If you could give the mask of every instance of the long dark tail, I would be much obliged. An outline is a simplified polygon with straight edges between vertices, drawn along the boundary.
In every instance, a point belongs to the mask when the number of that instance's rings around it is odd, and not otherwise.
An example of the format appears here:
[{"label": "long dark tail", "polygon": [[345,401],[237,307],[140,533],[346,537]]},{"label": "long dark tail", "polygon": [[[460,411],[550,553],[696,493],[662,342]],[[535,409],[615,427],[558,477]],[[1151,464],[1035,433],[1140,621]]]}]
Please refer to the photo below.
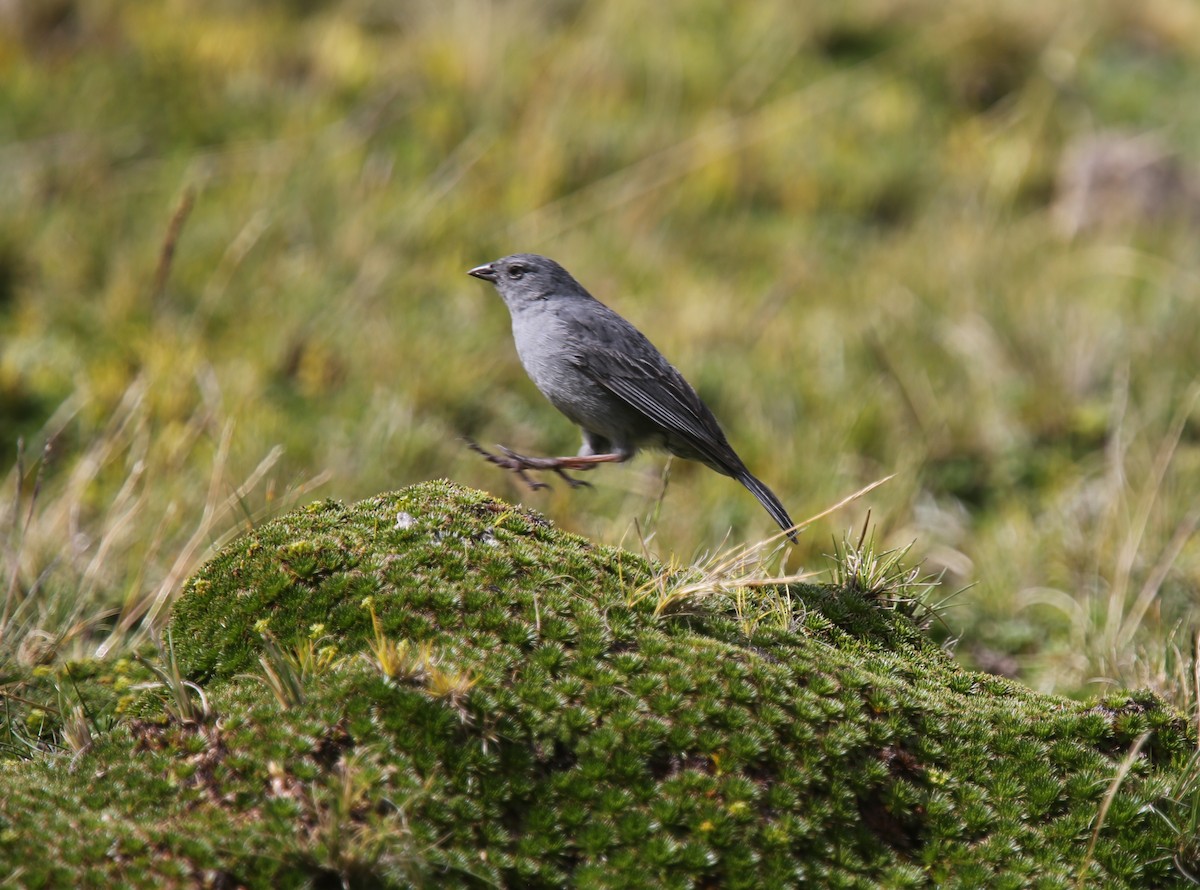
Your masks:
[{"label": "long dark tail", "polygon": [[776,522],[787,532],[787,536],[792,543],[796,543],[797,539],[795,533],[792,529],[795,524],[780,501],[769,488],[746,470],[734,477],[740,482],[757,498]]}]

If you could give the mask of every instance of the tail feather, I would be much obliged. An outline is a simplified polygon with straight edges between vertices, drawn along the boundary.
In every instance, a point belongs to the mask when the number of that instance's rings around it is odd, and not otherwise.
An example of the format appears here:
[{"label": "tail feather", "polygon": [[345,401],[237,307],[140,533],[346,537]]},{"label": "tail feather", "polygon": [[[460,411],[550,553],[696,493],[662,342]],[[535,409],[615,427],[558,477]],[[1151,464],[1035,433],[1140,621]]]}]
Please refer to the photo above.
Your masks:
[{"label": "tail feather", "polygon": [[780,501],[770,489],[746,470],[735,477],[758,499],[772,517],[787,533],[788,539],[793,543],[797,542],[796,534],[793,529],[795,524]]}]

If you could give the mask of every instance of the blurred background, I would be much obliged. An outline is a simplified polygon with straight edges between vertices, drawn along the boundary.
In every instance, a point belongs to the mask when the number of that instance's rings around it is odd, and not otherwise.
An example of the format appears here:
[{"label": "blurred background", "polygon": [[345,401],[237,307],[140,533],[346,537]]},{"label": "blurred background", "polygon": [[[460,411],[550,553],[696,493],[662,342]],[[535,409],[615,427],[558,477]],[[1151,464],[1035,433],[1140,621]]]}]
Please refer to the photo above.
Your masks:
[{"label": "blurred background", "polygon": [[124,652],[164,615],[181,582],[223,539],[319,496],[348,501],[441,476],[532,505],[569,530],[687,564],[720,547],[775,533],[769,517],[742,487],[701,467],[653,455],[590,474],[596,490],[530,492],[462,447],[462,435],[536,454],[575,453],[579,433],[535,391],[516,359],[502,302],[466,268],[518,250],[548,254],[646,333],[701,391],[746,462],[802,520],[891,472],[895,479],[807,529],[787,568],[824,569],[835,542],[870,515],[879,547],[904,547],[943,581],[937,633],[966,663],[1069,695],[1094,694],[1113,684],[1154,687],[1184,708],[1194,705],[1200,520],[1200,7],[1188,0],[951,4],[926,0],[730,3],[431,0],[427,2],[0,0],[0,657],[35,663],[82,654]]}]

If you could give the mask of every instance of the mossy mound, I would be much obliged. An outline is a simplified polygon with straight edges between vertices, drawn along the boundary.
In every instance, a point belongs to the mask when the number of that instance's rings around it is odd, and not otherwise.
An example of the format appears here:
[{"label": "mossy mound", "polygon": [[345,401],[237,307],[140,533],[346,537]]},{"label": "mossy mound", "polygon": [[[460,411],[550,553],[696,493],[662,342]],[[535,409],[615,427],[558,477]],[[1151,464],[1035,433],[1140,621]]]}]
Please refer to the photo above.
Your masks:
[{"label": "mossy mound", "polygon": [[[636,595],[656,570],[643,559],[559,532],[532,514],[448,483],[429,483],[345,507],[328,501],[293,513],[234,542],[189,582],[172,618],[171,634],[181,666],[208,691],[213,716],[202,722],[122,720],[82,755],[17,760],[0,767],[0,871],[32,884],[152,885],[185,880],[219,886],[361,886],[980,887],[1150,887],[1183,885],[1171,859],[1176,838],[1154,809],[1190,752],[1186,727],[1152,696],[1123,696],[1088,705],[1041,695],[1010,682],[961,670],[903,617],[855,595],[797,586],[792,626],[748,630],[718,596],[674,614],[656,615],[654,598]],[[259,680],[263,619],[272,637],[285,642],[321,633],[341,656],[310,671],[300,694],[285,708]],[[1090,856],[1087,851],[1101,804],[1127,751],[1144,732],[1151,734],[1111,802]],[[384,639],[426,668],[384,676],[370,647]]]}]

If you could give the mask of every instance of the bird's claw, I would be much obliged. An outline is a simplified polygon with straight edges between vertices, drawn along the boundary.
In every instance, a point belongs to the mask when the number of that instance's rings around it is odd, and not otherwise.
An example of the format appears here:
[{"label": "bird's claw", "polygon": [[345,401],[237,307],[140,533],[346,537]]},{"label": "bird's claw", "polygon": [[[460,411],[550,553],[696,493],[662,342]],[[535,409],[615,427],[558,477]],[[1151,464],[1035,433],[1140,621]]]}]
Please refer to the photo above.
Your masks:
[{"label": "bird's claw", "polygon": [[585,488],[594,488],[590,482],[572,477],[566,473],[562,468],[554,468],[557,475],[567,482],[572,489]]},{"label": "bird's claw", "polygon": [[515,452],[503,445],[499,445],[500,450],[504,453],[505,457],[502,465],[514,470],[522,478],[535,489],[549,487],[546,483],[530,480],[526,474],[528,470],[552,471],[565,481],[572,488],[592,487],[591,483],[574,478],[566,473],[559,458],[542,458],[526,456]]},{"label": "bird's claw", "polygon": [[558,458],[541,458],[522,455],[502,445],[497,446],[504,456],[497,455],[488,451],[469,438],[464,438],[467,446],[490,463],[513,472],[534,491],[551,487],[546,483],[532,478],[528,475],[529,471],[553,471],[572,488],[592,487],[590,483],[572,477],[566,473]]}]

